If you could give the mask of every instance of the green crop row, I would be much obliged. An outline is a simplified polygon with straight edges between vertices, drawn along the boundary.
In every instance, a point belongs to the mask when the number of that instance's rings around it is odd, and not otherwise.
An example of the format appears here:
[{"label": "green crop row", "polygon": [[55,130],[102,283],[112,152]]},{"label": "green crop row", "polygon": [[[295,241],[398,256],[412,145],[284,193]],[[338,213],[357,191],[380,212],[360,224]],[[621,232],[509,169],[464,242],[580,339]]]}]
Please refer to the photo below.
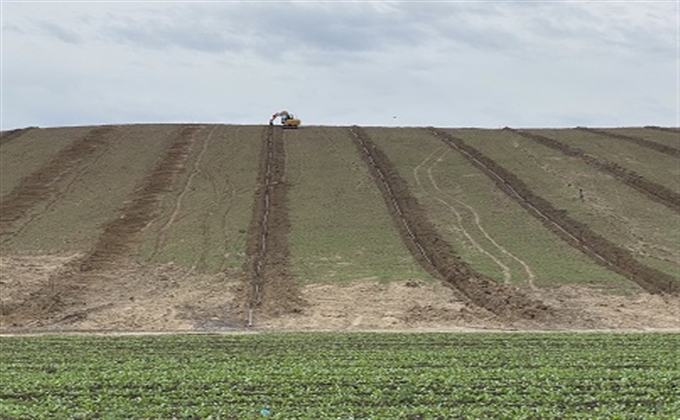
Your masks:
[{"label": "green crop row", "polygon": [[2,361],[0,368],[0,419],[63,418],[219,418],[325,419],[566,418],[675,418],[680,411],[677,362],[680,334],[266,334],[109,337],[77,336],[11,337],[0,338]]}]

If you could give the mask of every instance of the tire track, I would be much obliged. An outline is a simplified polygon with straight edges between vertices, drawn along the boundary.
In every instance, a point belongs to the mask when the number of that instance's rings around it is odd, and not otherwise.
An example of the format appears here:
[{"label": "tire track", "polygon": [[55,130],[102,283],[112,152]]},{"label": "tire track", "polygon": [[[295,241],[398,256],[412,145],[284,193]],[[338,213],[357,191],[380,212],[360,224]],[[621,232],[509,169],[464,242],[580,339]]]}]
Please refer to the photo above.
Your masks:
[{"label": "tire track", "polygon": [[175,202],[173,210],[168,219],[159,230],[151,257],[152,261],[156,257],[159,251],[163,247],[168,229],[173,225],[181,211],[182,203],[186,194],[190,191],[194,178],[201,173],[201,166],[204,156],[211,141],[214,132],[218,126],[214,126],[203,140],[201,150],[199,154],[194,162],[192,171],[187,178],[183,187]]},{"label": "tire track", "polygon": [[256,310],[263,310],[266,314],[275,316],[285,312],[299,311],[302,302],[297,293],[297,289],[288,268],[289,254],[287,239],[289,224],[287,209],[287,186],[284,179],[285,167],[285,150],[283,142],[283,130],[279,127],[266,126],[263,131],[258,180],[254,198],[253,213],[246,252],[248,261],[246,269],[249,280],[249,288],[245,304],[249,312],[249,325],[252,325],[252,313]]},{"label": "tire track", "polygon": [[[503,280],[505,284],[509,284],[512,278],[512,274],[510,268],[479,244],[465,228],[462,215],[455,206],[441,196],[445,196],[444,192],[439,188],[434,180],[431,170],[441,159],[445,155],[446,151],[436,160],[432,160],[435,155],[442,152],[443,147],[436,150],[422,161],[421,163],[414,168],[413,173],[417,184],[424,193],[428,194],[417,172],[426,164],[428,164],[427,173],[431,184],[440,195],[432,197],[449,209],[455,216],[460,230],[472,245],[473,247],[493,261],[501,270],[503,274]],[[457,199],[456,201],[460,203]]]},{"label": "tire track", "polygon": [[385,154],[375,146],[363,129],[354,125],[349,130],[360,155],[367,166],[384,198],[390,214],[407,247],[423,267],[436,278],[441,279],[458,290],[473,303],[499,316],[510,319],[546,319],[552,316],[553,311],[540,302],[531,299],[519,292],[506,286],[500,286],[492,280],[476,273],[463,261],[455,253],[449,244],[443,240],[427,217],[425,211],[410,192],[407,184],[398,174],[396,170]]},{"label": "tire track", "polygon": [[536,142],[545,146],[561,152],[568,156],[577,157],[592,167],[611,175],[621,182],[642,193],[652,200],[664,205],[677,213],[680,213],[680,194],[645,178],[612,162],[591,155],[557,140],[541,135],[524,131],[509,128],[503,129]]},{"label": "tire track", "polygon": [[[536,276],[535,275],[527,263],[507,250],[507,249],[495,241],[482,225],[481,222],[481,218],[475,209],[475,208],[460,200],[454,197],[450,197],[455,201],[469,210],[473,216],[475,224],[478,229],[496,249],[521,265],[527,276],[527,281],[530,288],[536,290],[535,281]],[[444,196],[448,196],[445,192],[439,188],[432,174],[433,166],[428,169],[428,175],[431,183],[436,190],[440,192]],[[435,164],[441,163],[446,152],[441,155]]]},{"label": "tire track", "polygon": [[115,137],[117,130],[112,126],[92,128],[85,136],[77,140],[69,147],[61,151],[51,160],[43,166],[25,178],[11,191],[0,199],[0,235],[6,234],[8,229],[18,220],[26,216],[39,203],[49,199],[58,189],[58,182],[72,172],[83,161],[102,148],[106,148]]},{"label": "tire track", "polygon": [[612,138],[624,140],[635,144],[644,147],[660,152],[673,157],[680,158],[680,149],[676,148],[652,141],[639,137],[632,136],[616,133],[608,132],[608,131],[584,127],[577,127],[577,129],[585,132],[592,133]]},{"label": "tire track", "polygon": [[571,245],[590,257],[596,262],[628,278],[650,293],[678,293],[678,284],[672,276],[638,262],[629,251],[615,244],[591,230],[588,226],[569,217],[564,210],[559,210],[546,200],[533,192],[516,176],[499,165],[491,159],[459,138],[455,137],[444,131],[427,127],[427,131],[460,153],[496,183],[497,186],[509,196],[518,202],[547,227]]},{"label": "tire track", "polygon": [[173,140],[151,173],[142,181],[122,210],[120,217],[111,221],[105,225],[102,233],[92,251],[76,263],[79,271],[87,271],[106,268],[132,253],[137,244],[140,234],[154,219],[163,195],[170,190],[176,177],[183,169],[195,141],[197,133],[202,127],[195,125],[188,125],[183,127]]},{"label": "tire track", "polygon": [[0,146],[5,144],[20,137],[25,134],[34,129],[36,129],[39,127],[28,127],[24,128],[9,130],[0,132]]}]

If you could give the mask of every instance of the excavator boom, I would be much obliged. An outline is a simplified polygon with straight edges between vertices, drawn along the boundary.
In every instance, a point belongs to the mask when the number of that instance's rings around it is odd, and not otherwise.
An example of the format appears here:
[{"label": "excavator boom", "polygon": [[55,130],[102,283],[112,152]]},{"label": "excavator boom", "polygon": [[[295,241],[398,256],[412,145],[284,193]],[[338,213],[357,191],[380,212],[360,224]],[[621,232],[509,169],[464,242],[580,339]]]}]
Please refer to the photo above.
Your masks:
[{"label": "excavator boom", "polygon": [[284,128],[298,128],[302,120],[296,118],[286,110],[274,113],[269,121],[269,125],[273,125],[275,119],[279,117],[281,118],[281,123]]}]

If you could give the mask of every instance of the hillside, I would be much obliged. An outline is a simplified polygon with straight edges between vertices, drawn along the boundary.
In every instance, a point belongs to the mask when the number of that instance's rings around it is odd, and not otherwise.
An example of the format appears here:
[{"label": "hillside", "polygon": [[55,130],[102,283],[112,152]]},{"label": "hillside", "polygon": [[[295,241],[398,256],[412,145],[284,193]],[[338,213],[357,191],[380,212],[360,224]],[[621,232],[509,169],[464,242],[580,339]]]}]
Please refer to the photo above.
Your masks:
[{"label": "hillside", "polygon": [[0,331],[83,330],[227,330],[244,328],[249,322],[258,329],[405,329],[414,330],[507,329],[677,329],[680,315],[680,136],[676,129],[659,127],[595,129],[463,129],[306,126],[294,131],[278,127],[199,124],[151,124],[56,128],[29,128],[1,133],[0,146],[0,281],[3,288]]}]

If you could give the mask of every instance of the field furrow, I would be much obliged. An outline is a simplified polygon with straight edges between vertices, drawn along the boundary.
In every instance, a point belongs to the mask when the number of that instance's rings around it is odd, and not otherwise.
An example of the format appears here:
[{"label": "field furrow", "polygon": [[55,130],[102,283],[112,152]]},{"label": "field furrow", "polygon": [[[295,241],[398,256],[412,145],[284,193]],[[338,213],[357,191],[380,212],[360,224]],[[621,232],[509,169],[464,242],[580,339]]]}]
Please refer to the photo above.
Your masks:
[{"label": "field furrow", "polygon": [[428,218],[423,208],[409,190],[408,185],[400,176],[387,157],[372,141],[363,129],[355,126],[350,129],[359,153],[363,155],[366,163],[384,197],[388,209],[407,246],[427,271],[458,289],[474,303],[496,314],[511,318],[518,317],[530,319],[539,319],[549,316],[550,310],[539,302],[534,301],[519,292],[500,286],[492,280],[473,271],[453,250],[449,243],[443,240]]},{"label": "field furrow", "polygon": [[7,234],[9,229],[16,221],[24,216],[39,203],[48,199],[56,190],[59,180],[69,174],[83,159],[87,159],[102,147],[106,147],[113,138],[116,129],[112,127],[101,127],[90,130],[87,135],[76,141],[69,147],[60,152],[46,164],[25,178],[11,191],[0,199],[0,235]]},{"label": "field furrow", "polygon": [[680,158],[680,149],[644,139],[645,138],[628,135],[598,129],[583,127],[577,127],[578,130],[584,131],[631,142],[641,146],[646,147],[676,158]]},{"label": "field furrow", "polygon": [[289,252],[287,240],[289,225],[287,206],[287,186],[284,179],[285,169],[285,148],[283,142],[283,128],[268,126],[263,129],[259,172],[257,186],[254,197],[253,214],[246,251],[248,262],[247,270],[250,284],[246,305],[250,311],[261,309],[268,315],[272,315],[297,310],[301,302],[297,294],[297,290],[289,270]]},{"label": "field furrow", "polygon": [[192,125],[183,127],[161,158],[154,169],[136,190],[123,209],[119,217],[109,222],[104,228],[93,250],[79,262],[81,271],[88,271],[109,266],[124,257],[130,256],[138,245],[140,234],[153,220],[156,215],[161,198],[170,190],[177,175],[184,170],[186,160],[196,139],[197,133],[204,127]]},{"label": "field furrow", "polygon": [[530,132],[512,129],[506,129],[513,133],[537,142],[545,146],[559,151],[568,156],[577,157],[587,164],[599,170],[607,173],[613,176],[620,181],[644,194],[653,200],[664,205],[674,211],[680,214],[680,194],[677,193],[664,186],[649,180],[632,171],[626,169],[617,164],[596,156],[586,153],[579,148],[573,147],[556,139]]},{"label": "field furrow", "polygon": [[442,130],[430,128],[429,132],[462,154],[493,180],[499,188],[522,205],[546,226],[571,245],[577,248],[597,262],[604,265],[614,271],[626,276],[651,293],[676,293],[678,289],[678,284],[672,276],[637,261],[629,251],[598,234],[584,224],[568,216],[566,211],[558,209],[544,198],[531,191],[524,182],[515,175],[475,148],[466,143],[463,139],[454,136]]}]

